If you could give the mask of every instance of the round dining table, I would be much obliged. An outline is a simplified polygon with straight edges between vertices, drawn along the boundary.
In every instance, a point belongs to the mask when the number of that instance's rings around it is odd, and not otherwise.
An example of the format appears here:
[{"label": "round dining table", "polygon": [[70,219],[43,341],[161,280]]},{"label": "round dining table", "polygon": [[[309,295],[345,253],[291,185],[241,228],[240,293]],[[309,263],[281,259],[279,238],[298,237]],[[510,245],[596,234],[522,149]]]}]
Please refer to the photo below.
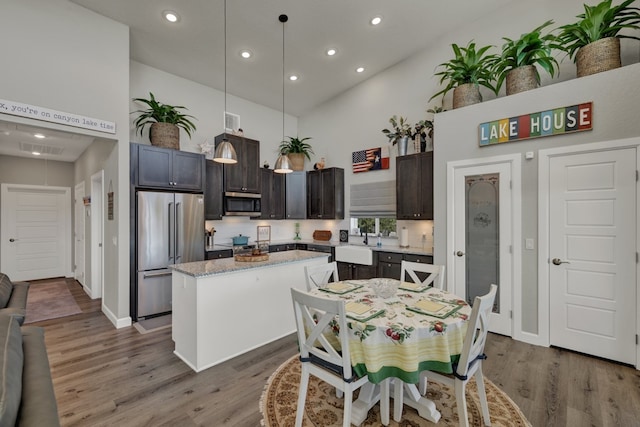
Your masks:
[{"label": "round dining table", "polygon": [[394,296],[387,298],[378,297],[372,286],[378,279],[350,280],[330,283],[321,288],[310,290],[312,294],[332,299],[344,300],[348,318],[349,350],[354,372],[360,376],[368,376],[369,382],[361,390],[352,408],[352,424],[359,425],[364,421],[370,408],[380,400],[380,383],[388,379],[394,378],[395,387],[404,387],[406,404],[418,410],[419,415],[435,423],[440,419],[440,414],[432,401],[420,395],[417,389],[421,371],[433,370],[445,373],[453,373],[453,364],[457,362],[462,349],[471,308],[463,299],[446,291],[395,280],[398,289]]}]

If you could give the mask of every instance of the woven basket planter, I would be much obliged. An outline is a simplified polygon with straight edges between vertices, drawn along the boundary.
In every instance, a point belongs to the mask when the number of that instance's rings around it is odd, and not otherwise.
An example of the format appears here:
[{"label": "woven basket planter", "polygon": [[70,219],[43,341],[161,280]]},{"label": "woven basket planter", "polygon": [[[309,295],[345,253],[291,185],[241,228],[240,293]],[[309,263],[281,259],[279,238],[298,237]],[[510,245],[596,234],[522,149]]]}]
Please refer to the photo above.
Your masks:
[{"label": "woven basket planter", "polygon": [[456,87],[453,92],[453,109],[455,109],[474,104],[478,103],[482,101],[482,97],[480,93],[478,85],[471,83],[466,83],[468,84],[463,84]]},{"label": "woven basket planter", "polygon": [[152,124],[150,130],[150,137],[151,145],[179,150],[180,149],[179,140],[179,127],[170,123],[162,123],[158,122]]},{"label": "woven basket planter", "polygon": [[302,153],[288,153],[287,155],[289,159],[291,167],[293,171],[303,171],[304,169],[305,155]]},{"label": "woven basket planter", "polygon": [[620,40],[615,37],[610,37],[595,41],[579,49],[576,55],[577,78],[621,67],[620,46]]},{"label": "woven basket planter", "polygon": [[506,76],[506,95],[510,95],[534,89],[538,87],[538,83],[536,75],[536,70],[534,65],[527,65],[515,68],[508,72]]}]

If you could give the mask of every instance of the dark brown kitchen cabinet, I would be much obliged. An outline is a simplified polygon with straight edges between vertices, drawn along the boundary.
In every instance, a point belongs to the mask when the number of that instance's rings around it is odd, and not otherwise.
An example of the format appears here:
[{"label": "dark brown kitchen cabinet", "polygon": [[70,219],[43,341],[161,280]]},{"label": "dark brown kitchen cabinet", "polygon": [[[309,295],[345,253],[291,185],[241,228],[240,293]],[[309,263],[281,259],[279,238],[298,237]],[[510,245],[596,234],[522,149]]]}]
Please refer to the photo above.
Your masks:
[{"label": "dark brown kitchen cabinet", "polygon": [[265,169],[260,169],[261,179],[261,219],[284,219],[285,215],[285,174],[275,173],[270,169]]},{"label": "dark brown kitchen cabinet", "polygon": [[[260,150],[259,141],[226,133],[226,137],[233,146],[236,152],[238,160],[236,164],[224,164],[224,192],[256,193],[260,193],[260,181],[259,162]],[[215,137],[215,145],[217,146],[224,139],[225,133]]]},{"label": "dark brown kitchen cabinet", "polygon": [[433,220],[433,152],[426,152],[396,157],[396,179],[397,219],[410,220]]},{"label": "dark brown kitchen cabinet", "polygon": [[[401,263],[403,260],[413,262],[433,264],[433,257],[429,255],[406,254],[395,252],[390,252],[378,251],[378,277],[400,279],[401,273]],[[417,273],[419,278],[422,280],[428,276],[428,273]],[[411,277],[406,277],[405,280],[412,282]]]},{"label": "dark brown kitchen cabinet", "polygon": [[307,172],[307,218],[312,219],[344,219],[344,169],[338,168],[329,168],[325,169],[317,170]]},{"label": "dark brown kitchen cabinet", "polygon": [[341,280],[359,280],[368,279],[372,278],[377,277],[377,269],[375,264],[370,266],[343,262],[337,262],[338,271],[338,275]]},{"label": "dark brown kitchen cabinet", "polygon": [[221,250],[207,251],[205,253],[205,259],[208,260],[227,258],[229,258],[233,257],[233,253],[232,249],[223,249],[225,250]]},{"label": "dark brown kitchen cabinet", "polygon": [[149,188],[158,188],[176,190],[182,190],[198,192],[203,190],[205,175],[205,159],[202,154],[188,152],[142,144],[131,144],[131,174],[132,184],[138,187]]},{"label": "dark brown kitchen cabinet", "polygon": [[219,163],[210,160],[206,160],[206,173],[204,194],[205,212],[205,220],[221,220],[224,212],[223,201],[223,165]]}]

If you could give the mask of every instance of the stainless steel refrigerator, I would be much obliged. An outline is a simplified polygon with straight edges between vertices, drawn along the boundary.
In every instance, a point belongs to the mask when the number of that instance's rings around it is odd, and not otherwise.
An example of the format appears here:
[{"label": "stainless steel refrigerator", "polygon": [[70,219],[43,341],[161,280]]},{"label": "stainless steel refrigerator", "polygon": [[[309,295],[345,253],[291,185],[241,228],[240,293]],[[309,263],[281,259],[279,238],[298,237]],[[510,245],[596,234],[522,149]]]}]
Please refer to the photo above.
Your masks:
[{"label": "stainless steel refrigerator", "polygon": [[173,193],[146,191],[138,191],[136,204],[137,222],[136,256],[137,260],[136,297],[137,301],[135,317],[138,319],[171,312],[172,279],[169,265],[204,260],[204,203],[202,194]]}]

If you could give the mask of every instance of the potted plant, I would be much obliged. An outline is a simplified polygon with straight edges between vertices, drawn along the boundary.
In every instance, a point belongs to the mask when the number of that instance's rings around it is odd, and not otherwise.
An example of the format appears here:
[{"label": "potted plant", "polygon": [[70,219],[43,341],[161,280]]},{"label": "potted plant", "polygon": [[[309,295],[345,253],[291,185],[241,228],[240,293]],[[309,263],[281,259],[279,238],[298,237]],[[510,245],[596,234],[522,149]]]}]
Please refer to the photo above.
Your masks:
[{"label": "potted plant", "polygon": [[612,6],[612,0],[605,0],[595,6],[584,5],[585,13],[576,16],[580,19],[576,22],[559,27],[561,31],[558,36],[558,43],[557,48],[567,52],[568,56],[575,61],[577,69],[577,76],[580,77],[621,67],[620,50],[620,38],[628,38],[640,40],[638,36],[624,35],[618,33],[624,29],[640,30],[640,8],[630,6],[635,0],[627,0],[616,6]]},{"label": "potted plant", "polygon": [[391,125],[391,129],[386,128],[381,131],[388,137],[389,141],[392,145],[399,143],[398,148],[398,156],[406,155],[407,151],[408,140],[412,135],[412,129],[410,123],[403,117],[394,115],[388,120]]},{"label": "potted plant", "polygon": [[504,37],[505,42],[502,47],[502,52],[494,67],[493,71],[497,79],[496,88],[498,92],[506,78],[506,94],[509,95],[536,88],[540,83],[540,77],[537,65],[553,76],[558,70],[558,62],[552,55],[552,51],[557,40],[556,36],[550,33],[542,36],[542,30],[553,24],[553,20],[549,20],[530,32],[522,34],[519,39],[514,40]]},{"label": "potted plant", "polygon": [[305,157],[310,160],[310,154],[314,154],[311,145],[305,142],[313,138],[309,137],[299,138],[298,136],[294,137],[287,136],[288,140],[283,140],[278,149],[280,154],[286,154],[291,162],[291,166],[294,171],[303,171],[304,167]]},{"label": "potted plant", "polygon": [[[433,150],[433,132],[434,130],[433,115],[445,111],[441,106],[437,106],[427,110],[427,114],[428,113],[432,115],[432,119],[428,119],[422,120],[416,123],[415,128],[415,135],[420,135],[421,145],[420,150],[421,152]],[[427,143],[427,136],[430,141],[430,144]]]},{"label": "potted plant", "polygon": [[497,55],[487,53],[492,46],[487,46],[477,49],[475,43],[471,41],[466,47],[460,47],[456,44],[451,44],[454,54],[454,58],[439,65],[443,70],[434,75],[441,76],[440,83],[447,82],[445,88],[432,96],[430,100],[441,94],[444,95],[452,89],[454,90],[453,99],[453,109],[469,105],[483,101],[479,89],[480,85],[486,87],[495,93],[497,93],[496,89],[492,83],[494,81],[493,68],[495,63],[498,58]]},{"label": "potted plant", "polygon": [[142,136],[144,128],[150,124],[149,137],[152,145],[168,148],[179,149],[179,129],[182,128],[191,138],[191,132],[196,130],[194,123],[190,120],[195,118],[189,115],[183,114],[180,110],[186,109],[186,107],[180,106],[175,106],[158,102],[151,91],[149,99],[139,98],[134,98],[133,101],[146,104],[149,108],[132,112],[140,114],[134,122],[137,132]]}]

